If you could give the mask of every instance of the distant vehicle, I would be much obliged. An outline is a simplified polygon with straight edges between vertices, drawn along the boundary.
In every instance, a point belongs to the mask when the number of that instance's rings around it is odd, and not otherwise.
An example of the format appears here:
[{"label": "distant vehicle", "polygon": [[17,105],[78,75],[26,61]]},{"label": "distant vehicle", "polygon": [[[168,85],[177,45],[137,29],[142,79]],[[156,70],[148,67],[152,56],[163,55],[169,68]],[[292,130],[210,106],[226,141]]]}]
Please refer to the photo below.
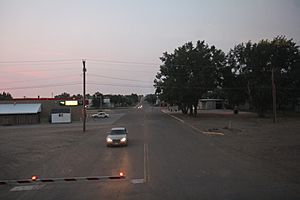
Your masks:
[{"label": "distant vehicle", "polygon": [[141,104],[139,107],[138,105],[138,109],[142,109],[143,107]]},{"label": "distant vehicle", "polygon": [[128,144],[128,133],[126,129],[127,128],[121,127],[117,127],[119,128],[112,128],[110,132],[108,134],[106,138],[106,145],[109,146],[127,146]]},{"label": "distant vehicle", "polygon": [[92,118],[108,118],[109,116],[109,114],[104,112],[99,112],[97,113],[92,115]]}]

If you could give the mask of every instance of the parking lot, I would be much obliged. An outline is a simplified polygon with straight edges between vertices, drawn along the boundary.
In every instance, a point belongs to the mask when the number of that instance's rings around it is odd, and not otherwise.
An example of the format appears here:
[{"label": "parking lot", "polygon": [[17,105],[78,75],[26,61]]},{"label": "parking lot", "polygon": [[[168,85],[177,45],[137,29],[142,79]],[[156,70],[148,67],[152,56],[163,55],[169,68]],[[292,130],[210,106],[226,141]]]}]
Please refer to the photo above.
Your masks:
[{"label": "parking lot", "polygon": [[98,135],[104,138],[106,133],[110,128],[112,124],[119,120],[123,116],[125,115],[124,111],[116,111],[111,113],[110,117],[105,119],[99,118],[95,119],[93,118],[87,118],[86,129],[87,129],[85,133],[82,132],[82,122],[78,121],[70,124],[50,124],[48,123],[33,125],[4,126],[0,126],[0,158],[1,162],[0,171],[0,177],[3,179],[13,179],[17,177],[26,177],[34,166],[40,166],[45,160],[55,156],[66,149],[79,143],[93,135]]}]

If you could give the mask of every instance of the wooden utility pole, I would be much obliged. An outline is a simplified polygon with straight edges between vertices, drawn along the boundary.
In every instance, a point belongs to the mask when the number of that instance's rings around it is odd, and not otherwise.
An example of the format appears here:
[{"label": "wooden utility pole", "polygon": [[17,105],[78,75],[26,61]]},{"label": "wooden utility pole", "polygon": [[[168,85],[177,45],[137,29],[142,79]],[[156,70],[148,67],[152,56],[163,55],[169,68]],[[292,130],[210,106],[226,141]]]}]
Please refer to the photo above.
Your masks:
[{"label": "wooden utility pole", "polygon": [[273,123],[276,123],[277,119],[277,115],[276,104],[276,89],[274,77],[274,69],[272,66],[272,72],[271,70],[272,76],[271,74],[272,78],[272,90],[273,106]]},{"label": "wooden utility pole", "polygon": [[82,60],[83,66],[83,132],[87,131],[86,130],[86,70],[87,72],[85,65],[85,60]]}]

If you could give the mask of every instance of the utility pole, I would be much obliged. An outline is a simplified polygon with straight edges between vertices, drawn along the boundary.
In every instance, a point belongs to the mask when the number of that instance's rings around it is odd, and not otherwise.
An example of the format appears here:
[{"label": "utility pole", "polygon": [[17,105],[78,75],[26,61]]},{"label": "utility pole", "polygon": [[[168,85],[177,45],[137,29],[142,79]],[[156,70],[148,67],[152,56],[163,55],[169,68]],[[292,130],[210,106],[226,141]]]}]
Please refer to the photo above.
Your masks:
[{"label": "utility pole", "polygon": [[83,132],[85,132],[86,128],[86,70],[87,72],[85,65],[85,60],[82,60],[83,66]]},{"label": "utility pole", "polygon": [[272,72],[271,70],[272,76],[271,74],[272,78],[272,90],[273,106],[273,123],[276,123],[277,119],[276,103],[276,90],[274,76],[274,69],[272,66]]},{"label": "utility pole", "polygon": [[100,94],[100,103],[99,101],[100,105],[100,109],[102,109],[102,96]]}]

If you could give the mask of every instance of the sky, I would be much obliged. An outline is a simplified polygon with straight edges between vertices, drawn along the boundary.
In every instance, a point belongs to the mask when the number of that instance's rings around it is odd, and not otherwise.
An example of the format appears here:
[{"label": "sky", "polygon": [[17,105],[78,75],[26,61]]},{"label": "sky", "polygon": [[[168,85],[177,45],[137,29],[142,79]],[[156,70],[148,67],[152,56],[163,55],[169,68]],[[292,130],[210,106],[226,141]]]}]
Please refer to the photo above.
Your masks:
[{"label": "sky", "polygon": [[187,42],[201,40],[205,40],[207,44],[214,45],[226,53],[237,44],[249,41],[257,42],[262,39],[272,39],[279,35],[283,35],[300,45],[300,0],[154,0],[25,0],[0,0],[0,92],[9,92],[14,98],[31,97],[51,97],[64,92],[72,94],[82,94],[82,59],[86,60],[86,67],[87,93],[93,94],[99,92],[106,94],[148,94],[154,92],[153,81],[161,63],[159,58],[165,51],[170,53]]}]

